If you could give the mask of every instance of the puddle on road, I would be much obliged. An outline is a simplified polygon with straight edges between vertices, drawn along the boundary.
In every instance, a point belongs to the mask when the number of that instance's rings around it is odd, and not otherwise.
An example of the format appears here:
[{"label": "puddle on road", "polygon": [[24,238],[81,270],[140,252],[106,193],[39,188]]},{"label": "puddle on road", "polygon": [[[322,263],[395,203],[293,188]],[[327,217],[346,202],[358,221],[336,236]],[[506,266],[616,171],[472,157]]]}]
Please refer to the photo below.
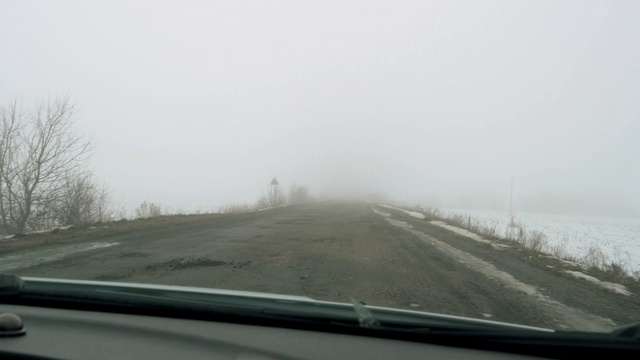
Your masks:
[{"label": "puddle on road", "polygon": [[120,243],[96,242],[91,243],[77,244],[60,246],[33,251],[28,251],[6,255],[7,256],[0,256],[0,272],[4,272],[8,270],[12,270],[30,267],[62,259],[67,256],[78,253],[105,248],[117,245]]}]

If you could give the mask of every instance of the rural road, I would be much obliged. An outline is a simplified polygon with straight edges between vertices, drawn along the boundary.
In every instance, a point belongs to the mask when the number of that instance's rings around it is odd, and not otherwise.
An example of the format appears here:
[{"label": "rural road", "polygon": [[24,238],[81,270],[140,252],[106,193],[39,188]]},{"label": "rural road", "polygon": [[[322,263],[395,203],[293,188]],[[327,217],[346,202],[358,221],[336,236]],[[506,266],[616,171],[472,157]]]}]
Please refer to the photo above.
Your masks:
[{"label": "rural road", "polygon": [[475,241],[399,211],[364,202],[324,202],[242,214],[222,215],[212,220],[161,231],[140,231],[123,235],[102,237],[74,244],[49,245],[0,254],[0,271],[30,276],[179,285],[265,292],[308,296],[314,299],[347,302],[355,299],[371,305],[395,307],[561,329],[608,330],[615,326],[640,320],[640,300],[637,289],[630,288],[630,295],[619,294],[563,272],[561,262],[545,262],[525,250],[509,247],[500,249]]}]

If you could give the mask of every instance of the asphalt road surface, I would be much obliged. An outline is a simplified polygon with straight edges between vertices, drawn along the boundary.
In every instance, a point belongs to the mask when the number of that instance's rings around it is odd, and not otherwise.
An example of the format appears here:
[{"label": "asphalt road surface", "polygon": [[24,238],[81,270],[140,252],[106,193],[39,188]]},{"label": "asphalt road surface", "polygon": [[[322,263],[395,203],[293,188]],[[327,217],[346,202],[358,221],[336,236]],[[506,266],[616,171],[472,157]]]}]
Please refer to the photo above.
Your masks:
[{"label": "asphalt road surface", "polygon": [[124,235],[101,237],[80,243],[44,246],[7,253],[0,256],[0,271],[29,276],[178,285],[254,291],[305,296],[321,300],[350,302],[354,299],[370,305],[395,307],[561,329],[608,330],[615,326],[640,320],[640,299],[635,288],[629,288],[630,294],[618,293],[566,273],[559,261],[550,262],[516,247],[497,248],[465,237],[399,211],[364,202],[326,202],[287,207],[243,214],[226,215],[200,223],[157,231],[140,231]]}]

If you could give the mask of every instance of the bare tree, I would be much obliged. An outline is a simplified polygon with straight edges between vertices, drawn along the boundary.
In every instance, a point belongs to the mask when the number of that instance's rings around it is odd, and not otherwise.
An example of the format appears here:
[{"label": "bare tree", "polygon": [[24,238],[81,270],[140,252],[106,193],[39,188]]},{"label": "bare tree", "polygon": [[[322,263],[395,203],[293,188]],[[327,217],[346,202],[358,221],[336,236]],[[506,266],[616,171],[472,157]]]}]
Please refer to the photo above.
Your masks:
[{"label": "bare tree", "polygon": [[282,192],[280,190],[280,186],[278,185],[271,185],[268,192],[267,197],[270,207],[275,207],[279,205],[280,205]]},{"label": "bare tree", "polygon": [[108,222],[113,220],[115,212],[112,205],[112,198],[111,193],[108,188],[104,184],[96,189],[96,198],[94,206],[95,218],[95,222]]},{"label": "bare tree", "polygon": [[5,231],[10,230],[13,226],[14,213],[12,184],[14,184],[16,177],[14,154],[16,153],[17,139],[19,135],[21,114],[18,112],[17,101],[13,101],[6,107],[0,108],[0,214],[3,228]]},{"label": "bare tree", "polygon": [[26,115],[18,112],[16,102],[12,103],[0,113],[0,208],[4,230],[21,232],[30,227],[42,227],[55,218],[54,209],[64,195],[68,174],[83,173],[90,150],[91,141],[85,141],[73,131],[74,106],[67,96],[43,102]]},{"label": "bare tree", "polygon": [[268,190],[267,196],[269,207],[275,207],[285,205],[287,204],[286,194],[281,190],[280,185],[271,185]]},{"label": "bare tree", "polygon": [[262,195],[258,200],[255,205],[255,209],[264,209],[269,208],[286,205],[288,201],[285,192],[281,190],[280,185],[271,185],[267,193]]},{"label": "bare tree", "polygon": [[110,208],[110,194],[104,186],[100,187],[93,179],[92,174],[69,174],[65,182],[60,199],[55,205],[54,209],[56,222],[63,225],[103,222],[111,220],[113,212]]},{"label": "bare tree", "polygon": [[299,186],[294,184],[290,187],[289,194],[289,203],[292,205],[308,203],[315,200],[311,197],[309,189],[305,186]]},{"label": "bare tree", "polygon": [[158,204],[152,203],[146,200],[138,206],[135,210],[136,218],[151,218],[158,217],[163,215],[162,207]]},{"label": "bare tree", "polygon": [[266,195],[262,195],[257,201],[255,205],[255,209],[265,209],[270,207],[270,205]]}]

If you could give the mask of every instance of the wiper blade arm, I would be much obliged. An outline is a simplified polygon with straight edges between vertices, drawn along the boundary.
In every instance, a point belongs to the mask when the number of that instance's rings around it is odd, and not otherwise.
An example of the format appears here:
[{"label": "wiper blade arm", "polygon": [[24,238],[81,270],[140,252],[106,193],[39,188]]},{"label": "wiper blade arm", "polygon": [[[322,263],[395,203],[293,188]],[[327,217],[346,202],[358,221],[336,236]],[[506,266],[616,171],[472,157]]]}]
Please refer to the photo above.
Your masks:
[{"label": "wiper blade arm", "polygon": [[364,303],[356,301],[355,299],[352,299],[352,303],[355,311],[358,317],[359,323],[361,328],[376,329],[383,329],[382,325],[376,320],[370,311],[366,308]]},{"label": "wiper blade arm", "polygon": [[0,296],[11,296],[18,295],[21,291],[24,286],[24,280],[20,277],[12,274],[8,274],[0,273]]},{"label": "wiper blade arm", "polygon": [[610,333],[617,338],[625,338],[634,339],[640,343],[640,322],[636,322],[619,327],[615,329]]}]

